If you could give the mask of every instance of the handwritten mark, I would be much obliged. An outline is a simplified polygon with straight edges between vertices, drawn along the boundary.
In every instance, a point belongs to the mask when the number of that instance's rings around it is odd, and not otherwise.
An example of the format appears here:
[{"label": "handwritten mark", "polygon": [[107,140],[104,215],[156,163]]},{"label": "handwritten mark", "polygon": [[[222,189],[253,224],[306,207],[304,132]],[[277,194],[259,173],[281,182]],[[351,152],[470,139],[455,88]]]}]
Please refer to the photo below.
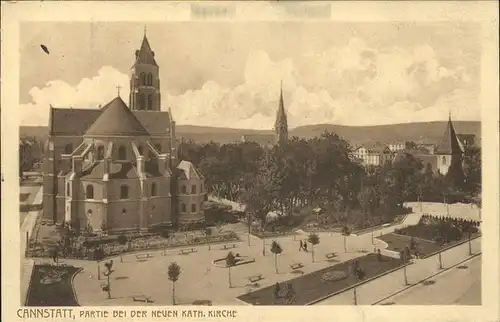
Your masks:
[{"label": "handwritten mark", "polygon": [[48,49],[45,45],[41,44],[40,46],[42,49],[46,54],[50,54],[49,50]]}]

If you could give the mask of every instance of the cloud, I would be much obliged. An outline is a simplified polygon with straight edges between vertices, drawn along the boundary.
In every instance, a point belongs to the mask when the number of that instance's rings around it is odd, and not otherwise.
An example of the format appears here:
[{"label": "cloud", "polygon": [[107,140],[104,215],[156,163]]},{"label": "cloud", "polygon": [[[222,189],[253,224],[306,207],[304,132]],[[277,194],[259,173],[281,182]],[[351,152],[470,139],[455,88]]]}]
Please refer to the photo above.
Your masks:
[{"label": "cloud", "polygon": [[[346,46],[329,48],[326,52],[307,54],[296,60],[288,59],[273,61],[265,51],[254,51],[249,53],[244,68],[244,82],[234,87],[227,87],[213,81],[206,82],[200,89],[187,91],[178,95],[169,93],[167,83],[162,90],[162,108],[171,107],[175,120],[181,124],[242,128],[271,129],[274,123],[279,96],[280,83],[283,82],[284,99],[291,127],[310,124],[329,123],[348,125],[368,125],[440,120],[446,119],[450,110],[456,119],[480,120],[478,94],[474,89],[474,81],[463,66],[445,66],[431,46],[423,45],[409,49],[395,47],[379,48],[369,48],[362,39],[353,38]],[[33,88],[30,92],[32,103],[23,105],[23,124],[47,124],[49,104],[58,107],[94,108],[109,101],[116,96],[116,87],[121,86],[121,97],[128,98],[128,76],[108,66],[101,68],[96,76],[89,79],[83,79],[74,87],[60,80],[47,83],[43,88]]]}]

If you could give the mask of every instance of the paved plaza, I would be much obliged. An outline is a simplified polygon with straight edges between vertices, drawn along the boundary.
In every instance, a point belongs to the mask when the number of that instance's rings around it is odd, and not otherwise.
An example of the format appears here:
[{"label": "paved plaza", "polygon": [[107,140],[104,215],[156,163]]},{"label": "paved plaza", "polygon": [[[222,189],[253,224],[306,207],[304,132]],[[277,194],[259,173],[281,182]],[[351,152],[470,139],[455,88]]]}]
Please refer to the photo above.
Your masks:
[{"label": "paved plaza", "polygon": [[[107,300],[107,294],[101,288],[105,281],[97,279],[97,262],[62,259],[62,262],[84,268],[74,279],[74,287],[79,304],[83,306],[102,305],[116,306],[127,305],[145,305],[140,302],[134,302],[133,297],[146,296],[155,301],[150,305],[172,305],[172,283],[168,280],[167,269],[170,262],[177,262],[181,268],[181,274],[176,286],[176,304],[190,304],[197,300],[211,300],[214,305],[248,305],[235,297],[250,292],[248,277],[260,274],[264,277],[259,283],[261,288],[284,282],[298,276],[290,268],[290,264],[300,262],[305,266],[300,270],[306,274],[334,265],[326,259],[325,254],[333,252],[338,253],[335,259],[340,262],[364,255],[383,245],[375,238],[392,232],[396,229],[415,224],[420,220],[422,213],[409,214],[401,224],[380,229],[360,235],[347,237],[348,252],[344,252],[344,237],[337,233],[319,233],[320,243],[314,249],[316,261],[312,263],[311,245],[309,244],[309,252],[299,251],[299,239],[306,240],[308,234],[302,233],[298,235],[266,239],[265,249],[267,254],[263,255],[263,243],[261,239],[250,235],[250,247],[248,243],[248,234],[242,229],[235,229],[241,240],[232,251],[241,255],[255,258],[255,262],[231,268],[231,278],[233,287],[229,288],[228,269],[214,266],[212,261],[225,257],[230,250],[222,250],[220,245],[212,245],[210,251],[207,245],[196,246],[197,252],[185,255],[179,255],[180,248],[167,250],[167,255],[162,255],[162,250],[149,252],[152,257],[145,259],[138,259],[136,254],[125,254],[121,263],[120,257],[113,258],[115,271],[111,278],[112,299]],[[382,300],[399,304],[415,304],[434,288],[437,294],[441,285],[447,285],[457,279],[463,278],[462,274],[472,274],[471,283],[464,285],[467,291],[452,292],[454,299],[446,301],[478,302],[478,297],[468,293],[480,291],[475,264],[471,264],[470,269],[452,273],[442,273],[442,276],[453,276],[431,287],[427,286],[420,291],[418,285],[391,299],[391,295],[405,288],[402,268],[398,270],[366,283],[357,288],[358,305],[370,305]],[[418,283],[429,276],[439,272],[437,254],[423,260],[416,260],[407,269],[409,283]],[[466,243],[443,252],[442,258],[445,269],[468,259],[468,245]],[[352,305],[354,299],[351,289],[316,303],[320,305]],[[272,240],[279,242],[284,252],[278,256],[278,274],[275,273],[274,256],[269,250]],[[27,215],[21,227],[22,234],[31,229],[37,214],[33,212]],[[481,252],[481,238],[472,241],[473,254]],[[23,260],[23,266],[28,273],[33,260]],[[41,196],[40,189],[32,201],[37,203]],[[37,263],[50,262],[50,259],[35,259]],[[23,279],[24,289],[28,280]],[[449,292],[449,287],[440,289]],[[473,263],[480,262],[477,258]]]}]

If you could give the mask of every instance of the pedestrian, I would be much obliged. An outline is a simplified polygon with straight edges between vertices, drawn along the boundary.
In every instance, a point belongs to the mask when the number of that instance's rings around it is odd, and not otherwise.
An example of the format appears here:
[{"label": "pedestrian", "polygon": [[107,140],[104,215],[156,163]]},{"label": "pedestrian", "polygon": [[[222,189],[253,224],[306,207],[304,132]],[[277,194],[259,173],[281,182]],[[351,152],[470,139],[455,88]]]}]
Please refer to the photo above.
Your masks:
[{"label": "pedestrian", "polygon": [[303,248],[304,246],[304,251],[307,252],[307,242],[304,241],[304,245]]},{"label": "pedestrian", "polygon": [[304,241],[300,240],[300,245],[299,250],[300,252],[303,248],[303,242]]}]

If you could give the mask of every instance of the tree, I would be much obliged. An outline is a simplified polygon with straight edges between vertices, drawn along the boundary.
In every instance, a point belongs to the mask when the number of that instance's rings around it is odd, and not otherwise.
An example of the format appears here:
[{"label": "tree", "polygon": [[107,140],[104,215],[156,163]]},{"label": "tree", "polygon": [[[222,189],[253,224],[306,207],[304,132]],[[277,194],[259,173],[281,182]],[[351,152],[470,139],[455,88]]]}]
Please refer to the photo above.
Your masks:
[{"label": "tree", "polygon": [[[351,271],[354,276],[356,280],[356,284],[360,281],[364,279],[365,275],[365,274],[364,270],[360,267],[359,261],[355,258],[351,263]],[[357,294],[357,290],[356,285],[354,285],[353,290],[354,301],[354,305],[358,305]]]},{"label": "tree", "polygon": [[312,255],[312,262],[316,261],[315,260],[314,253],[314,246],[318,244],[319,244],[320,240],[319,236],[316,234],[310,234],[308,237],[308,241],[310,242],[312,246],[311,245]]},{"label": "tree", "polygon": [[175,284],[178,280],[180,276],[181,270],[180,266],[175,262],[171,262],[169,266],[168,267],[168,279],[173,282],[172,283],[172,301],[173,305],[176,305],[175,298]]},{"label": "tree", "polygon": [[440,221],[440,224],[439,224],[436,232],[435,241],[440,247],[438,254],[439,266],[440,269],[443,269],[442,258],[442,254],[441,256],[442,251],[442,247],[445,243],[445,236],[446,232],[445,229],[446,229],[444,221]]},{"label": "tree", "polygon": [[342,234],[344,237],[344,251],[347,252],[347,238],[350,234],[350,230],[347,226],[343,226],[342,229]]},{"label": "tree", "polygon": [[[117,240],[120,245],[122,245],[122,246],[127,244],[128,240],[127,236],[126,236],[122,234],[118,236]],[[122,253],[124,252],[120,252],[120,262],[122,262],[123,264],[123,260]]]},{"label": "tree", "polygon": [[407,263],[408,261],[411,257],[411,252],[409,247],[408,246],[402,251],[401,252],[400,257],[402,261],[404,266],[403,265],[404,281],[405,285],[408,285],[407,272]]},{"label": "tree", "polygon": [[108,299],[111,299],[111,292],[110,277],[114,270],[112,270],[113,264],[113,260],[109,260],[111,261],[105,263],[104,265],[106,269],[107,270],[103,273],[107,278],[107,283],[103,289],[105,291],[107,291],[108,295]]},{"label": "tree", "polygon": [[226,267],[228,267],[228,273],[229,287],[232,288],[231,273],[231,267],[235,266],[236,264],[236,258],[232,252],[229,252],[226,257],[225,259],[226,263]]},{"label": "tree", "polygon": [[205,231],[206,241],[208,245],[208,249],[211,250],[211,246],[209,236],[213,235],[212,234],[212,230],[209,228],[205,228]]},{"label": "tree", "polygon": [[274,255],[275,261],[275,270],[276,274],[278,274],[277,257],[277,256],[283,252],[282,248],[279,243],[278,243],[275,241],[273,241],[271,247],[271,251]]}]

